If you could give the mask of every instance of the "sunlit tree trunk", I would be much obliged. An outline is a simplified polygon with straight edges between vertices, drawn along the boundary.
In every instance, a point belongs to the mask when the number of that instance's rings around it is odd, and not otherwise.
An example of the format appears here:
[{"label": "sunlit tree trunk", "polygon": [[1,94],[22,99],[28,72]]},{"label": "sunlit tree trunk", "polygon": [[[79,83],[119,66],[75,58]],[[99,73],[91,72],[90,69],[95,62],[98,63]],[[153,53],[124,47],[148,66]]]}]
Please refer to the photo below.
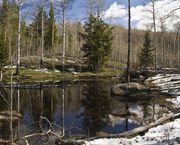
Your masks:
[{"label": "sunlit tree trunk", "polygon": [[151,0],[152,4],[152,8],[153,22],[153,30],[154,28],[153,36],[154,50],[155,54],[154,59],[154,68],[155,66],[154,70],[155,68],[155,73],[157,73],[157,53],[156,40],[156,21],[155,8],[155,0]]},{"label": "sunlit tree trunk", "polygon": [[63,25],[62,23],[63,27],[63,44],[62,53],[62,57],[63,69],[62,69],[64,73],[65,60],[65,56],[66,42],[66,32],[65,19],[65,6],[66,0],[63,0],[64,5],[62,9],[62,13]]}]

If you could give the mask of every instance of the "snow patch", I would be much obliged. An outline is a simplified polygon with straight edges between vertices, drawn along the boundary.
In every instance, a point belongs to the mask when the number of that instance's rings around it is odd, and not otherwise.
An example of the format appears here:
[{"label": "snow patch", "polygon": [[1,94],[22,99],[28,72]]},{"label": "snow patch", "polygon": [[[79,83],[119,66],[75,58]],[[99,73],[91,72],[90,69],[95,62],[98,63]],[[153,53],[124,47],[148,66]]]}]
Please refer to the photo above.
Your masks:
[{"label": "snow patch", "polygon": [[[98,139],[88,142],[87,140],[85,143],[85,145],[131,145],[162,145],[169,144],[180,145],[180,119],[175,119],[174,121],[149,129],[149,131],[142,136],[137,136],[133,138],[129,139],[125,138],[121,138],[109,139],[106,138]],[[163,92],[166,91],[170,94],[176,95],[175,96],[175,98],[169,99],[166,100],[173,102],[176,107],[180,107],[180,95],[177,94],[180,94],[180,84],[179,86],[180,80],[180,74],[170,74],[162,75],[164,74],[159,74],[154,77],[152,77],[147,80],[146,81],[154,83],[154,84],[160,88]],[[140,112],[141,108],[137,108],[135,109],[131,108],[131,111],[136,113],[139,112]]]}]

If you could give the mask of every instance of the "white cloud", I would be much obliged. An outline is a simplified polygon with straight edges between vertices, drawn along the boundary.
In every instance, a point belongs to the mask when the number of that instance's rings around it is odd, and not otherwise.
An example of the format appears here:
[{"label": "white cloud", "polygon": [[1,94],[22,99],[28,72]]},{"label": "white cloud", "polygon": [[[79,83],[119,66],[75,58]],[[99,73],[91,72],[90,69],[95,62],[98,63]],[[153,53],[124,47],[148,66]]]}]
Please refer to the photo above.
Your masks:
[{"label": "white cloud", "polygon": [[[153,23],[152,18],[152,13],[151,13],[147,10],[152,10],[152,4],[150,3],[145,4],[147,5],[140,5],[133,7],[131,7],[132,23],[134,28],[141,29],[146,29],[147,27],[147,25],[151,25]],[[180,0],[159,0],[155,2],[155,7],[156,17],[157,29],[160,30],[160,26],[161,24],[160,19],[170,13],[173,9],[180,8]],[[119,4],[116,2],[115,2],[104,12],[103,13],[103,18],[106,20],[111,19],[111,21],[112,22],[114,23],[121,22],[120,20],[128,22],[127,21],[128,17],[127,8],[123,5]],[[172,17],[167,18],[164,22],[165,25],[168,31],[173,29],[173,25],[180,21],[180,10],[178,10],[173,13],[172,12]],[[115,20],[114,22],[112,19],[116,19]],[[120,19],[119,20],[119,21],[116,20]]]},{"label": "white cloud", "polygon": [[118,5],[118,3],[116,2],[112,4],[109,8],[109,10],[108,8],[105,12],[104,11],[102,15],[104,16],[102,17],[106,19],[107,18],[112,18],[123,17],[127,15],[127,11],[124,5]]}]

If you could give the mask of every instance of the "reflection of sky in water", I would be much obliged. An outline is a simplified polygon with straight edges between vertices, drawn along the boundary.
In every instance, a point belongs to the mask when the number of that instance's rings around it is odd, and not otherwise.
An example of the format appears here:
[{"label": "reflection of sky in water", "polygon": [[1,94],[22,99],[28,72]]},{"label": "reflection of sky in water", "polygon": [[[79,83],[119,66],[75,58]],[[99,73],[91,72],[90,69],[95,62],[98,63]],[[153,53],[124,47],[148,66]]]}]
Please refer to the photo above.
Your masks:
[{"label": "reflection of sky in water", "polygon": [[28,112],[24,112],[23,119],[23,123],[28,124],[33,124],[34,123],[33,116],[27,111]]},{"label": "reflection of sky in water", "polygon": [[60,114],[62,113],[58,112],[55,112],[54,115],[54,121],[56,124],[60,124],[61,115]]},{"label": "reflection of sky in water", "polygon": [[[118,123],[113,126],[111,125],[110,124],[103,128],[102,131],[107,131],[107,129],[109,133],[119,133],[125,131],[126,131],[126,122],[124,118],[124,121]],[[130,130],[139,126],[141,125],[137,125],[137,124],[132,122],[128,122],[127,127],[128,125],[128,130]]]},{"label": "reflection of sky in water", "polygon": [[[87,130],[93,133],[89,135],[94,135],[98,131],[102,131],[110,133],[119,133],[125,131],[126,126],[124,117],[121,121],[115,123],[109,122],[107,116],[113,112],[120,112],[124,111],[126,102],[129,102],[129,111],[133,112],[139,116],[139,117],[143,117],[142,113],[144,113],[142,109],[138,109],[141,103],[137,103],[138,100],[131,102],[126,97],[125,100],[119,100],[115,97],[110,97],[110,90],[112,86],[117,83],[111,80],[102,83],[96,80],[93,82],[79,82],[76,84],[72,84],[65,89],[64,106],[65,106],[64,119],[64,123],[66,131],[66,135],[69,134],[78,134],[83,133],[87,136]],[[39,126],[39,115],[43,112],[44,117],[47,117],[51,121],[61,126],[62,122],[62,113],[61,109],[62,103],[62,89],[55,87],[50,88],[43,88],[43,99],[38,89],[21,89],[20,94],[22,95],[21,100],[20,106],[23,117],[20,121],[21,131],[24,134],[26,134],[40,131]],[[139,125],[132,121],[128,119],[128,130],[135,128]],[[46,129],[48,126],[47,122],[43,124]],[[18,99],[16,95],[14,99]],[[89,87],[88,91],[87,89],[88,85]],[[29,108],[28,112],[26,108]],[[88,92],[88,94],[84,94]]]}]

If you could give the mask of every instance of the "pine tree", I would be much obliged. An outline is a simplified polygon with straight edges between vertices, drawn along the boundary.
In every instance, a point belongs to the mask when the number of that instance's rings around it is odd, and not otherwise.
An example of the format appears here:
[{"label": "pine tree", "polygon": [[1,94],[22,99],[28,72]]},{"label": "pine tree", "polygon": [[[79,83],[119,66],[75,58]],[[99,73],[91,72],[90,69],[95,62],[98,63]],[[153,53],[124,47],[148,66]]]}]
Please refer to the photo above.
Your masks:
[{"label": "pine tree", "polygon": [[111,51],[112,41],[112,29],[109,25],[104,22],[103,21],[100,17],[95,17],[97,16],[90,15],[89,19],[85,24],[84,29],[85,27],[85,33],[82,35],[85,42],[83,45],[82,49],[84,53],[84,57],[86,58],[86,61],[91,72],[92,71],[100,71],[105,63],[109,60],[109,55]]},{"label": "pine tree", "polygon": [[1,37],[0,42],[0,69],[1,71],[4,64],[5,66],[5,64],[8,59],[8,55],[6,47],[4,40],[4,38],[1,33],[0,31],[0,39]]},{"label": "pine tree", "polygon": [[3,0],[2,5],[2,7],[0,9],[0,69],[1,71],[4,64],[5,64],[8,59],[7,46],[7,34],[6,30],[8,15],[8,4],[7,0]]},{"label": "pine tree", "polygon": [[43,14],[44,28],[44,35],[45,43],[44,41],[45,50],[46,50],[49,48],[47,47],[49,42],[48,43],[49,39],[47,42],[46,36],[47,38],[47,34],[48,18],[47,13],[44,11],[42,7],[39,7],[39,8],[36,15],[35,14],[35,18],[32,24],[32,28],[34,31],[33,30],[34,35],[32,36],[34,36],[34,40],[33,41],[35,44],[36,49],[40,48],[41,46],[42,25],[42,12],[43,10]]},{"label": "pine tree", "polygon": [[148,30],[145,34],[144,39],[143,48],[141,50],[139,58],[140,66],[146,71],[147,71],[147,67],[152,66],[153,64],[153,57],[152,53],[153,49],[152,50],[151,41],[152,43],[149,32]]},{"label": "pine tree", "polygon": [[54,7],[52,1],[50,5],[49,15],[46,34],[45,38],[45,42],[48,43],[45,45],[49,46],[47,47],[51,49],[51,52],[52,54],[54,50],[54,46],[57,41],[57,36],[58,38],[57,33],[57,28],[55,24],[55,20]]}]

